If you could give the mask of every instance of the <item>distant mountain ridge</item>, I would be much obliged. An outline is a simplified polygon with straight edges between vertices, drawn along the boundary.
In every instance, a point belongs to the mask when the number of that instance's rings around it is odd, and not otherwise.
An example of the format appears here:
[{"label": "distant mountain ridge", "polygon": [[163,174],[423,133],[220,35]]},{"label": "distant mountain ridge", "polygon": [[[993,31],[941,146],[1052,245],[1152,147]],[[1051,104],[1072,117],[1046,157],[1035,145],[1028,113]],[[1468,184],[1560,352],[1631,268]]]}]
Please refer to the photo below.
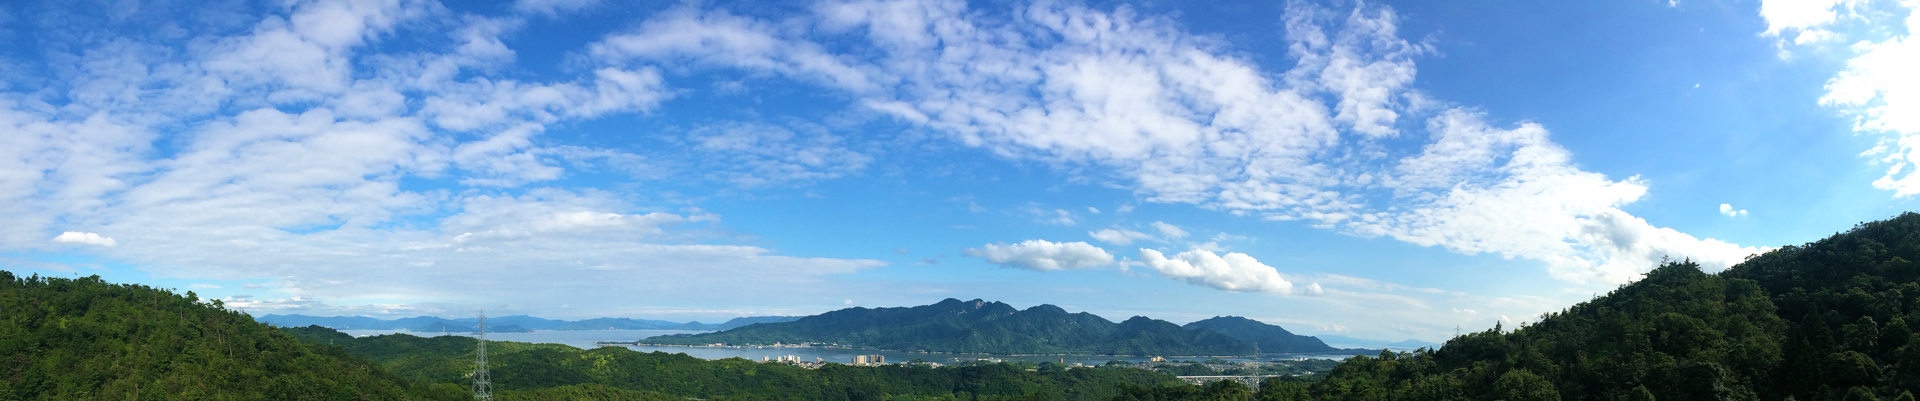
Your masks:
[{"label": "distant mountain ridge", "polygon": [[[527,332],[537,330],[690,330],[703,331],[726,330],[754,324],[792,321],[801,318],[797,316],[763,316],[735,318],[720,324],[705,324],[697,321],[684,323],[656,320],[621,318],[599,318],[574,321],[547,319],[522,315],[488,317],[489,332]],[[362,316],[340,317],[323,317],[294,314],[290,315],[270,314],[256,318],[259,322],[282,327],[300,327],[315,325],[341,330],[407,330],[417,332],[472,332],[477,324],[476,318],[450,319],[425,316],[385,320]]]},{"label": "distant mountain ridge", "polygon": [[1313,337],[1294,335],[1283,328],[1239,317],[1219,317],[1182,325],[1140,316],[1116,323],[1089,313],[1070,313],[1054,305],[1038,305],[1022,311],[1001,302],[978,300],[966,301],[950,298],[931,305],[889,308],[848,308],[786,322],[754,325],[712,333],[657,336],[638,341],[649,344],[696,345],[712,344],[753,345],[810,343],[836,344],[906,351],[1008,354],[1079,354],[1220,356],[1277,353],[1341,352]]}]

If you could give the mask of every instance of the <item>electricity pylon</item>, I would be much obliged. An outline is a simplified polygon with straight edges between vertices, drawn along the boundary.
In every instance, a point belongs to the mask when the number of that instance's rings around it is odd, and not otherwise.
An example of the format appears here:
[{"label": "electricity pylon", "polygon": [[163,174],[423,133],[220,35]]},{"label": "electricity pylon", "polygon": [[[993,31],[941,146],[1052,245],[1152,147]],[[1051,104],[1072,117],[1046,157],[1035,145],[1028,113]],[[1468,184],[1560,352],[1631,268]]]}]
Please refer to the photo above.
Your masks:
[{"label": "electricity pylon", "polygon": [[476,338],[478,342],[473,378],[472,389],[477,400],[484,401],[492,401],[491,388],[488,372],[488,365],[486,353],[485,320],[484,309],[479,314]]}]

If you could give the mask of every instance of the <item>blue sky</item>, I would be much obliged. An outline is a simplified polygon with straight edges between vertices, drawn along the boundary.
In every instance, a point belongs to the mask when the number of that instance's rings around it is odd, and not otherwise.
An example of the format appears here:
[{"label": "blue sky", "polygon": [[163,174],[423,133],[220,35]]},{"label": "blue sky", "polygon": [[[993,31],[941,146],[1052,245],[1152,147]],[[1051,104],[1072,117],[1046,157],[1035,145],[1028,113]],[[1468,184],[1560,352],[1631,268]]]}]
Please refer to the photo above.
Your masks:
[{"label": "blue sky", "polygon": [[255,312],[377,316],[524,314],[555,318],[624,317],[704,321],[977,298],[1089,311],[1117,320],[1140,314],[1184,323],[1217,315],[1244,315],[1308,334],[1439,341],[1454,331],[1526,322],[1630,281],[1665,258],[1695,260],[1715,272],[1773,247],[1802,243],[1913,209],[1920,128],[1920,48],[1911,43],[1915,1],[1844,0],[1553,2],[991,2],[927,1],[691,2],[337,0],[266,2],[11,2],[0,8],[0,267],[19,274],[86,275],[189,291]]}]

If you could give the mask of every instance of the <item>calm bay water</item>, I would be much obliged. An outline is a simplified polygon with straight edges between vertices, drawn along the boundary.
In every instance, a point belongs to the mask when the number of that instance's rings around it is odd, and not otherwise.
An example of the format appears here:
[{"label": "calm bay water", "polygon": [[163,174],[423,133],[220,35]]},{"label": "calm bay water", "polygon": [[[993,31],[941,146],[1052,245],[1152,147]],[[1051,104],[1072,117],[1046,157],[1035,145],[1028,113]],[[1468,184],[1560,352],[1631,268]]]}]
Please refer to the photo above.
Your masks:
[{"label": "calm bay water", "polygon": [[[823,347],[685,347],[663,346],[617,346],[641,352],[682,353],[708,360],[737,357],[753,360],[769,359],[791,355],[807,361],[822,360],[830,362],[849,363],[854,355],[883,355],[888,362],[905,362],[917,359],[944,364],[977,359],[995,359],[1010,361],[1081,363],[1091,365],[1103,364],[1115,359],[1130,362],[1148,361],[1150,357],[1079,355],[1057,356],[1019,356],[976,354],[938,354]],[[702,331],[666,330],[592,330],[588,331],[539,331],[528,333],[488,333],[488,339],[496,341],[561,344],[586,349],[596,348],[595,342],[631,342],[644,338],[661,335],[702,333]],[[1217,358],[1230,361],[1263,361],[1277,359],[1313,358],[1318,359],[1343,359],[1351,355],[1301,355],[1248,358]],[[422,336],[437,336],[443,333],[415,332],[400,330],[340,330],[355,337],[400,333]],[[1201,358],[1169,357],[1169,359],[1215,359]],[[472,334],[452,334],[466,336]]]}]

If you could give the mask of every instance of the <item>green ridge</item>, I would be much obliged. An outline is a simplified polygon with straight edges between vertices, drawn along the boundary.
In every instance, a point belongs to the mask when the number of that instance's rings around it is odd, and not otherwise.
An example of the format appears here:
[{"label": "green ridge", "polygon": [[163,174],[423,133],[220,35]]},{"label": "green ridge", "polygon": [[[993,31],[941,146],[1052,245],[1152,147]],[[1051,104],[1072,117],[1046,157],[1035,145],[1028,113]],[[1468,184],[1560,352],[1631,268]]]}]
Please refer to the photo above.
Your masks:
[{"label": "green ridge", "polygon": [[249,400],[422,399],[456,400],[472,398],[462,387],[406,383],[367,361],[347,355],[339,348],[301,341],[274,328],[254,322],[248,315],[223,308],[217,300],[205,305],[191,292],[181,295],[147,286],[108,284],[96,276],[83,278],[22,277],[0,270],[0,400],[169,399]]},{"label": "green ridge", "polygon": [[1909,322],[1920,322],[1920,259],[1920,214],[1906,213],[1889,220],[1862,224],[1847,232],[1801,246],[1789,246],[1755,257],[1720,274],[1702,273],[1694,262],[1667,262],[1638,281],[1591,300],[1545,316],[1537,323],[1505,333],[1500,328],[1450,339],[1441,349],[1351,358],[1310,388],[1313,396],[1325,400],[1853,400],[1913,400],[1912,390],[1920,389],[1920,337]]}]

